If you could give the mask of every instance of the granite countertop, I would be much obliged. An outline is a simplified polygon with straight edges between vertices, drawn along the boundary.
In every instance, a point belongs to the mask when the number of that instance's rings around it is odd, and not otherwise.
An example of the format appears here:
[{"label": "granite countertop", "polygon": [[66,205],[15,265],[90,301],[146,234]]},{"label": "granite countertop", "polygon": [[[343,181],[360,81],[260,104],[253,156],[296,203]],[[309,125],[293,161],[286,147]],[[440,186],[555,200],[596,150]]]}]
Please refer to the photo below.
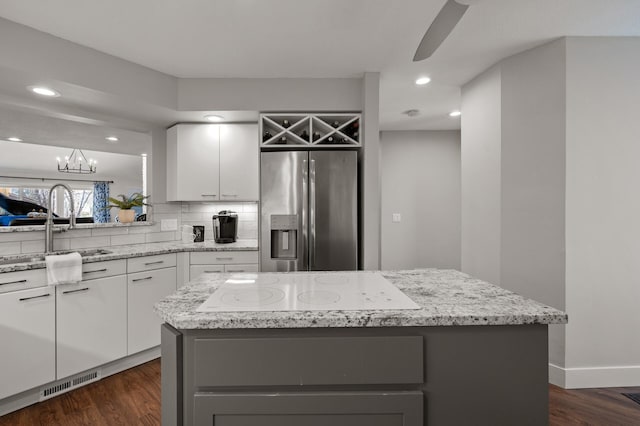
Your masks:
[{"label": "granite countertop", "polygon": [[[258,242],[255,240],[239,240],[234,243],[222,244],[218,244],[211,240],[197,243],[184,243],[180,241],[172,241],[152,243],[104,247],[103,249],[109,253],[83,257],[83,263],[89,263],[161,254],[187,252],[224,251],[258,251]],[[45,268],[45,263],[42,259],[44,255],[35,253],[29,254],[0,257],[0,273],[37,269]],[[86,250],[78,250],[78,252],[82,252]]]},{"label": "granite countertop", "polygon": [[548,324],[563,324],[567,322],[567,315],[560,311],[455,270],[420,269],[400,271],[383,271],[382,275],[420,306],[419,310],[318,311],[236,312],[200,313],[195,310],[232,274],[203,274],[168,297],[156,304],[154,310],[167,323],[178,329],[229,329],[383,327],[491,325]]}]

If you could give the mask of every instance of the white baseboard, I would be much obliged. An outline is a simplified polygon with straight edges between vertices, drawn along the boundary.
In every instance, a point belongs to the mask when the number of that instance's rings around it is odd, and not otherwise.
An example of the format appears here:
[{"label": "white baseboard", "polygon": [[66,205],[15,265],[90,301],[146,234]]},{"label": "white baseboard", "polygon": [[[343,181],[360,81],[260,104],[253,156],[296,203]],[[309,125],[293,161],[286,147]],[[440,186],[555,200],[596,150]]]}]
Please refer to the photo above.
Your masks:
[{"label": "white baseboard", "polygon": [[549,383],[568,389],[592,388],[615,387],[623,387],[640,386],[640,366],[628,366],[594,367],[564,368],[553,364],[549,364]]},{"label": "white baseboard", "polygon": [[[102,373],[102,379],[109,376],[136,366],[160,357],[160,347],[158,346],[112,362],[99,367]],[[0,401],[0,416],[1,416],[39,402],[40,398],[40,389],[48,384],[44,384],[38,387],[7,398]],[[58,381],[50,383],[52,384]]]}]

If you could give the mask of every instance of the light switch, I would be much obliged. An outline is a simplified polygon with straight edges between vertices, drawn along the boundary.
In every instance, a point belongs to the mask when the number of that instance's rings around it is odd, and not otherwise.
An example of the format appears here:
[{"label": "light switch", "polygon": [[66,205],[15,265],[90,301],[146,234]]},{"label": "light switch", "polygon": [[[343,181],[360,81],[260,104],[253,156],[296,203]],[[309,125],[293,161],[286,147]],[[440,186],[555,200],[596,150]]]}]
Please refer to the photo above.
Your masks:
[{"label": "light switch", "polygon": [[399,213],[393,213],[392,216],[392,222],[395,223],[400,223],[401,221],[401,214]]},{"label": "light switch", "polygon": [[161,231],[176,231],[177,229],[177,219],[175,218],[173,219],[162,219],[161,222]]}]

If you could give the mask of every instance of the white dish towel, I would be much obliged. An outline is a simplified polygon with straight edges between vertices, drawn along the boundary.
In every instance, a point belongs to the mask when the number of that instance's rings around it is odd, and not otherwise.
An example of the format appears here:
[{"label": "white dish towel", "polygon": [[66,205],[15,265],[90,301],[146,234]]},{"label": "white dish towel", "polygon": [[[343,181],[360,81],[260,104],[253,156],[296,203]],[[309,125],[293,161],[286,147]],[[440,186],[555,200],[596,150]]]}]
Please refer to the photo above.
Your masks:
[{"label": "white dish towel", "polygon": [[82,258],[80,254],[78,252],[62,255],[54,255],[45,257],[47,276],[48,285],[54,286],[61,284],[68,284],[77,283],[82,280]]}]

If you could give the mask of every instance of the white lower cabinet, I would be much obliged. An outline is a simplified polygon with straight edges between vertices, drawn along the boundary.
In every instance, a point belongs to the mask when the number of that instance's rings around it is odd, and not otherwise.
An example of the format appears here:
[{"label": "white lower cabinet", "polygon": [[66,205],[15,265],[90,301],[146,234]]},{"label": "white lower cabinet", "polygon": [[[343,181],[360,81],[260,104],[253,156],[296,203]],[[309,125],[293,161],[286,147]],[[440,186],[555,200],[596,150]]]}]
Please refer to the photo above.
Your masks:
[{"label": "white lower cabinet", "polygon": [[127,356],[127,279],[125,275],[83,281],[77,284],[61,285],[56,288],[57,306],[56,319],[57,341],[57,378],[60,379],[115,360]]},{"label": "white lower cabinet", "polygon": [[207,272],[224,272],[228,273],[259,272],[259,265],[258,263],[259,255],[258,251],[221,251],[219,252],[194,252],[190,253],[190,267],[189,269],[190,275],[189,279],[192,280],[201,274]]},{"label": "white lower cabinet", "polygon": [[253,272],[258,272],[258,264],[234,264],[232,265],[225,265],[225,272],[230,273]]},{"label": "white lower cabinet", "polygon": [[44,287],[0,294],[0,338],[2,349],[0,349],[2,364],[0,368],[0,399],[10,396],[55,380],[55,289]]},{"label": "white lower cabinet", "polygon": [[197,277],[203,273],[221,273],[225,272],[224,269],[224,265],[210,265],[204,264],[206,265],[190,265],[189,271],[191,280]]},{"label": "white lower cabinet", "polygon": [[165,268],[128,274],[128,354],[133,354],[160,344],[160,328],[163,322],[153,310],[154,304],[176,291],[177,276],[175,267]]}]

